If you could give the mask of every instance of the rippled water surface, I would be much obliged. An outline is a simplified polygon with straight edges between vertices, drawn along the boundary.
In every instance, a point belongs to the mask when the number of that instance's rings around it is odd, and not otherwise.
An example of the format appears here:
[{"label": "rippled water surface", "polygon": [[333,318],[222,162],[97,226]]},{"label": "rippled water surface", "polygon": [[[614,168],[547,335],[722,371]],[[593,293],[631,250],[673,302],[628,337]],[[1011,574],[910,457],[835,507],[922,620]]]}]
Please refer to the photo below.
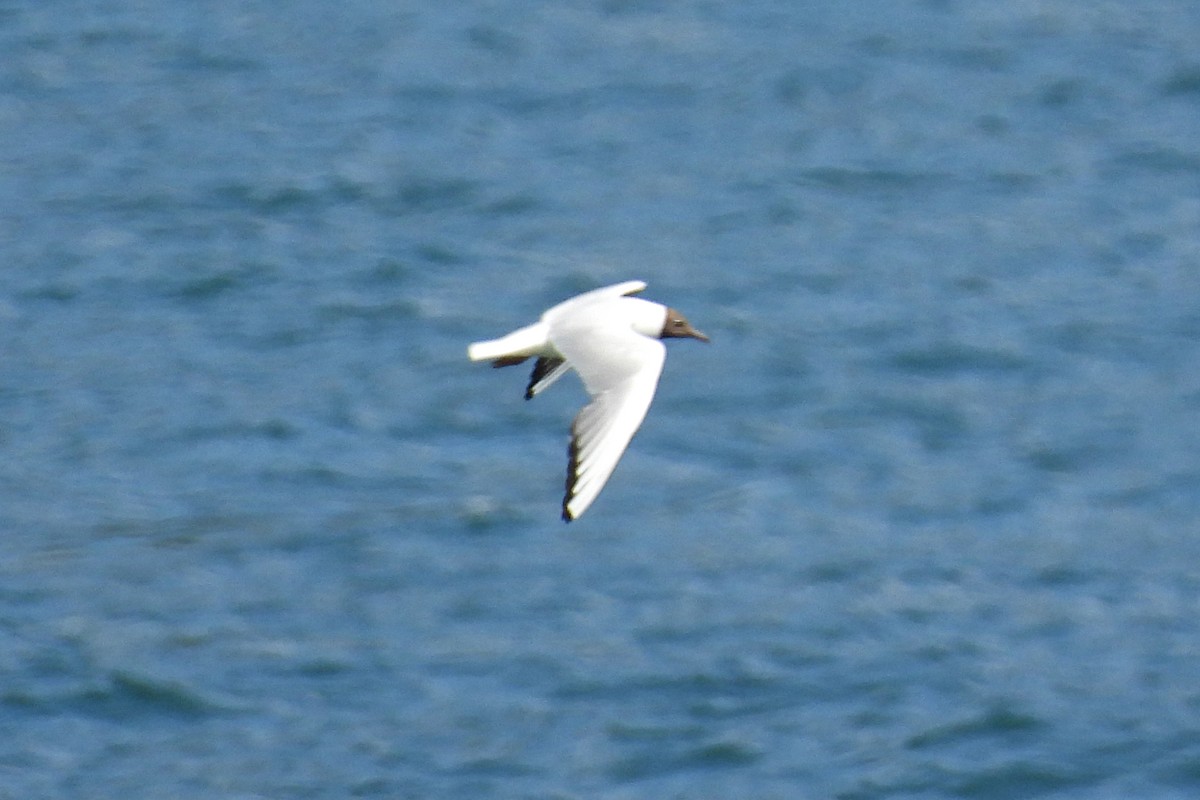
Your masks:
[{"label": "rippled water surface", "polygon": [[[0,585],[0,798],[1194,798],[1200,791],[1200,11],[1195,3],[772,2],[344,3],[26,2],[0,2]],[[524,373],[468,364],[465,343],[505,333],[575,292],[634,277],[712,336],[712,345],[673,341],[659,393],[645,425],[597,504],[570,527],[558,521],[568,424],[585,397],[573,378],[526,404]]]}]

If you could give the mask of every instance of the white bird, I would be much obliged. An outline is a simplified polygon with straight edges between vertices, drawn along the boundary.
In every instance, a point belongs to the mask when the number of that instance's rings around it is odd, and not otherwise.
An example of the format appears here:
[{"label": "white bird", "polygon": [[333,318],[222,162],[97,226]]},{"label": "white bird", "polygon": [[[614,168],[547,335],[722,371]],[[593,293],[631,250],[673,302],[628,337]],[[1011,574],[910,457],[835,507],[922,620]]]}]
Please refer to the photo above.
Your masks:
[{"label": "white bird", "polygon": [[572,368],[577,371],[592,401],[577,414],[572,425],[562,519],[568,522],[579,517],[595,500],[645,417],[655,393],[665,359],[665,348],[659,339],[686,336],[708,342],[708,337],[693,328],[679,312],[660,304],[629,296],[646,289],[646,282],[634,280],[586,292],[548,309],[537,322],[500,338],[468,345],[468,357],[473,361],[491,360],[493,367],[512,366],[537,357],[525,395],[527,400],[541,392]]}]

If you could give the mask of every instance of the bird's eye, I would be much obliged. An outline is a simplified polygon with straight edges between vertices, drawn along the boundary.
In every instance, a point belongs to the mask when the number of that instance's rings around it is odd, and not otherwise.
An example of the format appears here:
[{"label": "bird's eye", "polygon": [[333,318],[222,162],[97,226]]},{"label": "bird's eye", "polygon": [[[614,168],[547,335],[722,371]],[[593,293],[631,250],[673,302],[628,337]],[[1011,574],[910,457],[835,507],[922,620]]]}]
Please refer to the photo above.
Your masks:
[{"label": "bird's eye", "polygon": [[681,320],[675,320],[673,325],[677,328],[681,328],[684,326],[684,322]]}]

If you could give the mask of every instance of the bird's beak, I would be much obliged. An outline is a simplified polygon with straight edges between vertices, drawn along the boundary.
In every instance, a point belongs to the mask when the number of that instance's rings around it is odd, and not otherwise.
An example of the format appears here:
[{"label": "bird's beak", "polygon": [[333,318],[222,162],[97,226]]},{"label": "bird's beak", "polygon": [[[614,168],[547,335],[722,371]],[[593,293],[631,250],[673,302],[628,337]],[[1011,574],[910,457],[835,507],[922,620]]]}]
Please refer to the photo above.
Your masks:
[{"label": "bird's beak", "polygon": [[692,337],[697,339],[706,343],[710,343],[710,338],[702,332],[693,329],[691,333]]}]

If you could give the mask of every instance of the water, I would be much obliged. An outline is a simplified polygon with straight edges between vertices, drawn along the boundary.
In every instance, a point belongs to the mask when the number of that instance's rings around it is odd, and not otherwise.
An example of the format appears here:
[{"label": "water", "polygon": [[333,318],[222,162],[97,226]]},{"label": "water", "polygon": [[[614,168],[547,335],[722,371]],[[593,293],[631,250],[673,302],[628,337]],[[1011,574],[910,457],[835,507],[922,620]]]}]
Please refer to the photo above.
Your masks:
[{"label": "water", "polygon": [[[1200,467],[1200,58],[1196,4],[960,3],[337,3],[18,3],[0,5],[0,797],[774,798],[1193,798],[1200,789]],[[526,404],[523,374],[467,364],[465,343],[507,332],[573,292],[633,277],[713,336],[713,345],[673,342],[659,394],[645,426],[597,504],[568,528],[557,520],[568,424],[584,395],[571,380]]]}]

